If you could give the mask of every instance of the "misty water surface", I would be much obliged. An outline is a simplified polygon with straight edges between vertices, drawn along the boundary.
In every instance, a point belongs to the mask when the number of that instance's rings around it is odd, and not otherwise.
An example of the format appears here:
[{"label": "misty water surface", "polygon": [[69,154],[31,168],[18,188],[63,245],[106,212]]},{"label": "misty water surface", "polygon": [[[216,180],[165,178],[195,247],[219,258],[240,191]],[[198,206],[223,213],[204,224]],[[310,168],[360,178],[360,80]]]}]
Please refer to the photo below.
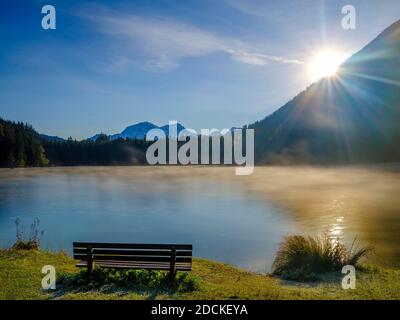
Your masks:
[{"label": "misty water surface", "polygon": [[375,246],[375,260],[392,265],[400,265],[400,251],[398,245],[400,238],[400,175],[396,167],[344,168],[322,168],[300,167],[295,168],[273,167],[257,168],[253,176],[243,177],[235,176],[233,168],[181,167],[82,167],[70,168],[0,169],[0,245],[4,247],[12,245],[15,240],[15,219],[19,216],[25,229],[25,234],[29,236],[29,226],[35,217],[40,218],[40,230],[45,230],[41,240],[43,248],[64,249],[71,253],[72,241],[146,242],[157,243],[193,243],[194,255],[234,264],[247,269],[262,272],[269,271],[277,248],[283,237],[294,233],[311,234],[326,232],[344,239],[348,244],[356,235],[362,244],[371,244]]}]

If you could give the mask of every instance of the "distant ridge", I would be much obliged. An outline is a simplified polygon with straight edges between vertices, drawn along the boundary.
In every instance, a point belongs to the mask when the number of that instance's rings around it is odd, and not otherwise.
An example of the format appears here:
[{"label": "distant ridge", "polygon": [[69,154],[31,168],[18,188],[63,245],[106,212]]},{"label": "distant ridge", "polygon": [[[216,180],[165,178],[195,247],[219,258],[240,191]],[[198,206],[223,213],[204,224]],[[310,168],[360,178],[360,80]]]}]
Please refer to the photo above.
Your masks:
[{"label": "distant ridge", "polygon": [[41,139],[48,141],[55,142],[61,142],[66,140],[62,138],[57,136],[52,136],[44,134],[41,134],[39,135]]}]

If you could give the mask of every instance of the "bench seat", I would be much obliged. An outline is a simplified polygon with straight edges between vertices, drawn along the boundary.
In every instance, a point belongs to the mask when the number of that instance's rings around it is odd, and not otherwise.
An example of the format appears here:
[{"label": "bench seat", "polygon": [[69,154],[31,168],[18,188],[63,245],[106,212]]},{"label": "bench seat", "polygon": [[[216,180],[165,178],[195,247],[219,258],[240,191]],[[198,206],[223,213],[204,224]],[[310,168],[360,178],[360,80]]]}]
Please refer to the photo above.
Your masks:
[{"label": "bench seat", "polygon": [[[94,267],[110,268],[133,269],[140,269],[163,270],[170,270],[170,263],[162,262],[153,262],[155,263],[147,262],[132,262],[128,261],[126,262],[121,261],[103,260],[96,260],[94,263]],[[191,271],[192,268],[191,263],[176,263],[176,271]],[[81,261],[76,264],[77,267],[87,267],[87,261]]]},{"label": "bench seat", "polygon": [[173,277],[177,271],[191,271],[192,267],[192,245],[188,244],[138,244],[116,243],[103,243],[73,242],[74,259],[79,261],[76,266],[82,268],[88,268],[89,272],[95,267],[104,268],[133,269],[164,270],[169,271]]}]

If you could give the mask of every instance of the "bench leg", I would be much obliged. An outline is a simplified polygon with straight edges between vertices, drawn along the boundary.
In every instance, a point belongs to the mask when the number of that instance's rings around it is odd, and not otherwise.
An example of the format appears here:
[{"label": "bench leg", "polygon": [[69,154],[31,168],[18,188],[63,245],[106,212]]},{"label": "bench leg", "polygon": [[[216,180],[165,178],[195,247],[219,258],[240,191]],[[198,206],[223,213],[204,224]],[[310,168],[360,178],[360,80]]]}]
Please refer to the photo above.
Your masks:
[{"label": "bench leg", "polygon": [[93,248],[89,247],[87,249],[87,268],[89,275],[90,277],[91,275],[91,274],[93,267],[93,260],[92,249]]},{"label": "bench leg", "polygon": [[176,273],[176,249],[174,248],[172,248],[171,253],[170,270],[169,275],[171,279],[175,279]]}]

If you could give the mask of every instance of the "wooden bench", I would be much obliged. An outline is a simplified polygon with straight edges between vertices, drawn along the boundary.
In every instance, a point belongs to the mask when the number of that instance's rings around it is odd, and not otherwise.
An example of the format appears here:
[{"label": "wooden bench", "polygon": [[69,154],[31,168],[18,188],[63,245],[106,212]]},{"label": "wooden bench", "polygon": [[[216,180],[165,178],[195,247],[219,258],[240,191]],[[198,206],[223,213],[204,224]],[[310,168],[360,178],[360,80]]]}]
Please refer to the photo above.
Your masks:
[{"label": "wooden bench", "polygon": [[175,277],[177,271],[191,271],[192,267],[192,244],[138,244],[116,243],[100,243],[78,242],[73,242],[73,251],[75,260],[80,260],[76,266],[79,267],[87,267],[90,273],[94,267],[107,268],[164,270],[169,271],[170,275]]}]

